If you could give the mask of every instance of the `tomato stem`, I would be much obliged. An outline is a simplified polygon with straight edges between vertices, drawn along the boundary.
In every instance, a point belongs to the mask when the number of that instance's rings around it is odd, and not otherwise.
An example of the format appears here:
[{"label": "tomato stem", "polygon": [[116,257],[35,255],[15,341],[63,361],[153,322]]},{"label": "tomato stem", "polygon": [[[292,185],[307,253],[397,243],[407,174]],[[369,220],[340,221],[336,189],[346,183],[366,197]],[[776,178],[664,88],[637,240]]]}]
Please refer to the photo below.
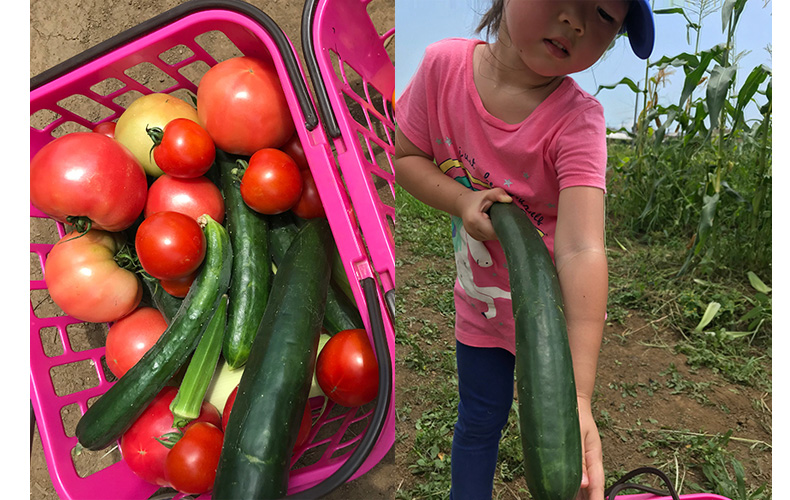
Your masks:
[{"label": "tomato stem", "polygon": [[83,236],[91,229],[92,225],[91,219],[85,216],[66,216],[66,222],[74,227],[75,231],[79,233],[78,235],[66,241],[70,241]]},{"label": "tomato stem", "polygon": [[152,140],[153,144],[149,152],[149,159],[152,159],[153,152],[155,148],[161,144],[164,132],[162,128],[157,127],[153,127],[147,126],[146,131],[148,135]]},{"label": "tomato stem", "polygon": [[235,181],[241,182],[243,176],[245,172],[248,167],[248,161],[241,159],[236,159],[236,167],[232,168],[230,172],[233,179]]},{"label": "tomato stem", "polygon": [[[136,254],[128,244],[124,243],[122,246],[114,256],[114,260],[120,268],[139,274],[144,278],[146,274],[142,267]],[[149,275],[152,280],[154,278]]]}]

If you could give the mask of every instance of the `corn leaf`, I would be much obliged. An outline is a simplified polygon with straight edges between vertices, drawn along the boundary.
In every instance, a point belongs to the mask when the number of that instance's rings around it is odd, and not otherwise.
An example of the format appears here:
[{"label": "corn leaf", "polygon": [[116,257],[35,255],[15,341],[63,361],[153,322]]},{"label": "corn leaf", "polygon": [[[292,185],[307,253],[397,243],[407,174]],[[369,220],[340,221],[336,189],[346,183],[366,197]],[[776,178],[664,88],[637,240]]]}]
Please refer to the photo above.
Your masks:
[{"label": "corn leaf", "polygon": [[734,11],[733,27],[736,25],[745,6],[747,0],[725,0],[721,10],[722,14],[722,33],[726,33],[728,24],[732,14]]},{"label": "corn leaf", "polygon": [[686,72],[686,76],[679,103],[682,108],[685,102],[690,98],[692,93],[701,82],[710,62],[718,55],[724,51],[723,46],[719,45],[707,51],[702,51],[701,58],[695,68],[688,65],[683,67]]},{"label": "corn leaf", "polygon": [[700,333],[714,318],[721,308],[721,304],[717,302],[710,302],[707,307],[705,312],[701,320],[694,330],[695,333]]},{"label": "corn leaf", "polygon": [[748,270],[747,275],[750,283],[753,288],[759,292],[766,294],[770,293],[772,289],[765,284],[754,272]]},{"label": "corn leaf", "polygon": [[723,67],[718,65],[713,68],[707,85],[706,98],[711,125],[711,129],[717,129],[720,125],[719,121],[721,111],[724,106],[730,86],[734,80],[737,69],[735,66]]},{"label": "corn leaf", "polygon": [[643,92],[634,81],[629,78],[625,77],[615,84],[609,85],[600,85],[596,92],[596,96],[602,89],[613,89],[620,85],[625,85],[629,87],[634,93],[638,94]]}]

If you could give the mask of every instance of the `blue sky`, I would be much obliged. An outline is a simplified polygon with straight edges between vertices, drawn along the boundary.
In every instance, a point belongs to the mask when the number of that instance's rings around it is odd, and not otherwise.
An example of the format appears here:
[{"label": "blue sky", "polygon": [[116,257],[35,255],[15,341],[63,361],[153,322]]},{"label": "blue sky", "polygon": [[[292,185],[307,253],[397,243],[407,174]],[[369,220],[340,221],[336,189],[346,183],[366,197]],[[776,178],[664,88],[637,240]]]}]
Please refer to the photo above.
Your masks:
[{"label": "blue sky", "polygon": [[[447,37],[474,37],[473,32],[480,14],[486,10],[491,0],[396,0],[396,93],[400,94],[420,62],[426,45]],[[749,51],[740,61],[739,79],[744,79],[755,66],[762,64],[772,68],[771,54],[765,49],[772,41],[772,1],[765,5],[765,0],[748,0],[740,21],[735,41],[737,52]],[[571,76],[588,92],[595,93],[599,85],[611,85],[628,76],[641,86],[645,76],[645,62],[637,58],[630,49],[627,39],[621,38],[602,60],[590,69]],[[690,43],[686,43],[686,20],[680,15],[655,15],[656,29],[656,42],[651,60],[655,61],[666,55],[674,55],[694,50],[694,32],[690,34]],[[608,127],[615,128],[631,125],[634,113],[635,94],[624,85],[612,90],[603,90],[596,96],[603,103]],[[725,41],[720,12],[716,11],[704,19],[699,50],[705,50]],[[669,80],[667,86],[659,89],[659,100],[663,103],[675,103],[679,98],[683,83],[683,72],[679,69]],[[654,9],[684,6],[684,0],[655,0]],[[649,75],[655,74],[655,68],[651,68]]]}]

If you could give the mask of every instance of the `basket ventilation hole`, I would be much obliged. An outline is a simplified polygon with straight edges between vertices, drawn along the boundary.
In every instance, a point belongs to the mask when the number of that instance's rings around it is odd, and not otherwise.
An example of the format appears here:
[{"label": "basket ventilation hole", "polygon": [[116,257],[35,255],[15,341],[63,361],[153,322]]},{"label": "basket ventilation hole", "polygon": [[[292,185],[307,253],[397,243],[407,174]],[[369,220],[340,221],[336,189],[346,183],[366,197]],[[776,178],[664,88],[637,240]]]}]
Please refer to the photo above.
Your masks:
[{"label": "basket ventilation hole", "polygon": [[244,55],[238,47],[221,31],[214,30],[200,34],[195,38],[195,42],[212,58],[217,62]]},{"label": "basket ventilation hole", "polygon": [[92,360],[88,359],[80,361],[52,367],[50,371],[51,376],[56,395],[62,396],[79,392],[99,385],[99,381],[97,373]]},{"label": "basket ventilation hole", "polygon": [[178,70],[181,75],[192,83],[196,88],[200,80],[210,67],[204,60],[197,60],[187,65],[186,65]]},{"label": "basket ventilation hole", "polygon": [[74,437],[76,434],[76,426],[82,415],[79,408],[78,404],[74,403],[69,405],[62,407],[60,413],[64,431],[67,437]]},{"label": "basket ventilation hole", "polygon": [[51,135],[56,138],[70,133],[81,132],[91,132],[91,128],[79,123],[72,121],[67,121],[56,127],[52,132]]},{"label": "basket ventilation hole", "polygon": [[39,130],[42,130],[61,117],[62,116],[48,109],[42,109],[38,110],[30,116],[30,126]]},{"label": "basket ventilation hole", "polygon": [[51,357],[59,356],[65,353],[61,336],[57,327],[53,326],[39,328],[39,335],[44,353],[46,356]]},{"label": "basket ventilation hole", "polygon": [[182,44],[179,44],[159,54],[159,59],[166,64],[173,66],[194,56],[194,52],[186,46]]},{"label": "basket ventilation hole", "polygon": [[61,100],[57,103],[60,107],[78,116],[91,123],[97,123],[113,115],[113,111],[100,103],[83,95],[78,94],[74,94]]},{"label": "basket ventilation hole", "polygon": [[44,290],[31,290],[30,292],[31,306],[35,315],[39,318],[50,318],[54,317],[65,316],[65,313],[55,304],[47,290],[43,289]]},{"label": "basket ventilation hole", "polygon": [[94,323],[86,322],[84,323],[77,323],[71,324],[66,327],[70,344],[73,351],[78,352],[105,346],[108,327],[105,323]]},{"label": "basket ventilation hole", "polygon": [[91,91],[101,96],[107,96],[116,92],[124,88],[125,84],[119,80],[115,78],[108,78],[90,87]]},{"label": "basket ventilation hole", "polygon": [[123,108],[127,108],[136,100],[143,96],[143,94],[136,90],[131,90],[113,98],[113,102],[119,106]]},{"label": "basket ventilation hole", "polygon": [[174,86],[177,82],[174,78],[161,69],[149,62],[143,62],[125,70],[124,74],[154,92],[161,92]]},{"label": "basket ventilation hole", "polygon": [[94,451],[82,448],[78,452],[76,447],[72,450],[71,454],[75,469],[78,475],[82,478],[92,475],[122,460],[122,458],[119,447],[115,444],[110,447],[102,450]]}]

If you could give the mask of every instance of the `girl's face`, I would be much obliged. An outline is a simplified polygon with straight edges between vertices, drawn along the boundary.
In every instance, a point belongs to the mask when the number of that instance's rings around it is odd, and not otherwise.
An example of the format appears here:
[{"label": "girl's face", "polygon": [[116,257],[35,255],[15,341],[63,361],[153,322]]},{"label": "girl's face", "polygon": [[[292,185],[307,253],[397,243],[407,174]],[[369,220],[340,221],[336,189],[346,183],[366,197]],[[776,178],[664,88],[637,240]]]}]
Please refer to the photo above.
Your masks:
[{"label": "girl's face", "polygon": [[505,0],[504,21],[506,25],[507,34],[520,58],[533,72],[546,77],[561,76],[582,71],[590,67],[603,55],[622,25],[629,8],[629,0]]}]

